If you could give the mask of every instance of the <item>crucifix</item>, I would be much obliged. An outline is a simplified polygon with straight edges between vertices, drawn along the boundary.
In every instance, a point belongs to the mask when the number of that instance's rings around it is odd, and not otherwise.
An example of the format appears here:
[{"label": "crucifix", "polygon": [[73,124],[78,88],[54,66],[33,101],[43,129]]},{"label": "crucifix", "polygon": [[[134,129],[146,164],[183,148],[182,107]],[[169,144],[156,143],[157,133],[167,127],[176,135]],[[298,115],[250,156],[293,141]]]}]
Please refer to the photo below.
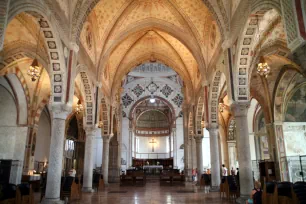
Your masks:
[{"label": "crucifix", "polygon": [[156,142],[155,143],[154,139],[153,137],[152,141],[148,142],[152,144],[152,152],[154,152],[154,145]]}]

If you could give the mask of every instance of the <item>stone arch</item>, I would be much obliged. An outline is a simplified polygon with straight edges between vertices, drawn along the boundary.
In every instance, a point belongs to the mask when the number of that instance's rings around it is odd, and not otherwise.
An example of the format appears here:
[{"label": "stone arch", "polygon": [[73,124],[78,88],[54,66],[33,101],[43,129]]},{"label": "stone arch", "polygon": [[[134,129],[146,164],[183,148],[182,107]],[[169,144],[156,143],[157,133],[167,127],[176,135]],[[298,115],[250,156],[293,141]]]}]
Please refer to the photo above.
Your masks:
[{"label": "stone arch", "polygon": [[203,135],[202,122],[202,120],[205,108],[204,103],[204,96],[203,94],[199,97],[196,110],[195,132],[196,130],[195,134],[199,135]]},{"label": "stone arch", "polygon": [[[148,96],[146,96],[141,98],[136,101],[130,109],[129,116],[130,120],[133,116],[133,112],[134,114],[135,109],[139,104],[140,103],[144,100],[145,100],[151,97],[150,95]],[[173,106],[170,102],[163,98],[159,96],[157,96],[155,95],[154,97],[162,101],[167,104],[170,109],[172,113],[172,120],[174,121],[176,117],[175,114],[175,110]]]},{"label": "stone arch", "polygon": [[242,101],[249,101],[250,94],[249,89],[249,74],[252,60],[254,56],[254,46],[256,46],[256,34],[258,34],[257,30],[260,22],[260,16],[263,16],[268,10],[275,9],[280,14],[279,7],[275,6],[278,4],[264,4],[258,1],[253,4],[254,8],[248,18],[246,22],[243,30],[242,35],[238,42],[237,57],[235,57],[236,69],[236,74],[234,82],[235,86],[236,86],[234,95],[236,96],[233,100]]},{"label": "stone arch", "polygon": [[110,134],[109,130],[110,132],[109,123],[109,118],[108,109],[109,109],[107,104],[106,103],[104,96],[101,100],[101,104],[100,111],[102,115],[101,116],[101,120],[103,124],[103,128],[102,126],[103,131],[103,135],[108,135]]},{"label": "stone arch", "polygon": [[[38,60],[43,66],[44,67],[48,68],[49,61],[47,60],[48,56],[44,55],[47,53],[42,53],[38,52],[36,55],[36,46],[28,42],[22,41],[16,41],[18,42],[11,43],[1,51],[2,58],[4,58],[0,62],[0,70],[4,68],[13,62],[27,57],[34,59],[36,56]],[[50,70],[47,69],[47,70],[50,74]]]},{"label": "stone arch", "polygon": [[39,105],[35,113],[34,118],[34,125],[38,125],[40,117],[42,112],[49,102],[49,100],[50,96],[48,96],[48,97],[42,100]]},{"label": "stone arch", "polygon": [[52,94],[53,98],[50,100],[55,103],[64,103],[66,98],[65,96],[66,88],[66,69],[63,50],[61,39],[56,29],[57,27],[54,22],[56,22],[52,15],[48,18],[45,14],[46,8],[40,4],[29,4],[25,2],[18,4],[12,8],[9,12],[8,19],[8,23],[17,15],[22,12],[26,12],[36,18],[40,27],[42,33],[44,37],[45,42],[49,57],[49,61],[51,66],[49,70],[50,70],[50,78],[52,89]]},{"label": "stone arch", "polygon": [[[190,98],[192,98],[194,93],[193,92],[193,87],[190,78],[187,78],[181,70],[179,66],[165,55],[156,53],[147,53],[137,58],[132,62],[125,66],[124,69],[121,69],[121,72],[117,72],[116,75],[119,77],[116,77],[121,81],[124,75],[125,75],[132,69],[138,65],[146,61],[150,61],[149,60],[152,55],[153,54],[157,61],[159,61],[167,65],[177,72],[179,76],[183,79],[185,79],[184,81],[186,88],[186,92],[184,96],[184,98],[188,98],[189,95],[187,94],[190,94]],[[118,89],[121,85],[121,83],[118,83],[119,80],[116,80],[117,82],[113,84],[113,90],[118,90]],[[118,71],[120,68],[119,66]],[[114,91],[113,94],[115,93]]]},{"label": "stone arch", "polygon": [[[23,120],[28,122],[27,123],[29,124],[32,119],[31,116],[31,110],[30,101],[31,101],[30,97],[30,93],[28,87],[26,83],[26,81],[22,73],[18,67],[10,67],[5,70],[3,71],[5,72],[0,73],[0,76],[6,76],[10,74],[14,74],[18,79],[20,83],[22,88],[25,95],[26,101],[27,114],[22,118],[24,118]],[[23,101],[18,101],[18,106],[21,106],[22,102]],[[18,121],[20,121],[23,119],[19,118],[22,116],[18,115]]]},{"label": "stone arch", "polygon": [[218,122],[218,108],[219,104],[218,102],[220,91],[219,89],[221,80],[222,72],[218,70],[214,75],[212,83],[212,88],[210,92],[210,106],[211,106],[209,111],[210,113],[210,122],[213,124],[217,124]]},{"label": "stone arch", "polygon": [[85,124],[91,126],[89,125],[94,125],[95,118],[94,117],[94,105],[95,107],[94,100],[94,96],[92,86],[90,82],[89,78],[86,73],[86,72],[81,71],[80,74],[81,79],[84,87],[85,97],[84,96],[85,102],[85,109],[84,107],[85,113]]}]

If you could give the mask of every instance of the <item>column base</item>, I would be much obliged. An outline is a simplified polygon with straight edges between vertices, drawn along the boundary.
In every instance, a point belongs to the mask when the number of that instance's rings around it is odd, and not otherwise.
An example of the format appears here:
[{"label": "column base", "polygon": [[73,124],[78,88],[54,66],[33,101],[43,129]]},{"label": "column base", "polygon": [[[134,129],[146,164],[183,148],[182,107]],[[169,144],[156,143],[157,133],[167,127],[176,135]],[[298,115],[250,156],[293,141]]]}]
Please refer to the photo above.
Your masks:
[{"label": "column base", "polygon": [[62,200],[60,200],[60,198],[53,199],[51,198],[43,198],[42,202],[40,203],[43,204],[63,204],[66,203]]},{"label": "column base", "polygon": [[83,187],[82,190],[82,192],[92,193],[95,191],[91,188],[93,187]]},{"label": "column base", "polygon": [[209,191],[212,192],[219,192],[220,191],[220,187],[218,186],[211,186]]},{"label": "column base", "polygon": [[236,199],[236,203],[239,204],[245,204],[246,202],[249,198],[249,196],[243,196],[241,195],[240,197]]}]

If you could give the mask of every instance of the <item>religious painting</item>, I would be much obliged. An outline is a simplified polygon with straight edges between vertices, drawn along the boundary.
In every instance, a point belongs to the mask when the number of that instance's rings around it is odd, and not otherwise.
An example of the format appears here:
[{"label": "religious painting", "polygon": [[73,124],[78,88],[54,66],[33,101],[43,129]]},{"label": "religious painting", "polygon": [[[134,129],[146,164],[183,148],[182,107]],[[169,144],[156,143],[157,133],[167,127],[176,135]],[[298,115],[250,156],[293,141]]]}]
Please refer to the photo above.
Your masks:
[{"label": "religious painting", "polygon": [[216,25],[214,24],[212,24],[210,35],[210,42],[211,48],[214,48],[216,39]]},{"label": "religious painting", "polygon": [[285,115],[285,121],[288,122],[306,122],[306,85],[305,85],[296,90],[287,104]]},{"label": "religious painting", "polygon": [[258,132],[265,132],[265,121],[263,112],[261,111],[258,115],[258,124],[257,128]]},{"label": "religious painting", "polygon": [[86,43],[89,50],[93,49],[92,48],[93,40],[91,27],[88,25],[86,29]]}]

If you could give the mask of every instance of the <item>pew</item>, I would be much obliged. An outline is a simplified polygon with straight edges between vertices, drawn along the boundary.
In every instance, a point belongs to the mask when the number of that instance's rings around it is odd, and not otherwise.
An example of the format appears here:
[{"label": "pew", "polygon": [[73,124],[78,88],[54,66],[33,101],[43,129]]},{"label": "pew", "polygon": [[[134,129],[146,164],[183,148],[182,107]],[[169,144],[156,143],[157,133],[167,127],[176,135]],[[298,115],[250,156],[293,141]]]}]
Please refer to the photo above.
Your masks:
[{"label": "pew", "polygon": [[184,174],[180,174],[178,169],[172,169],[170,170],[165,170],[161,171],[160,176],[160,185],[162,185],[162,183],[166,182],[170,182],[170,185],[173,185],[174,182],[178,182],[183,183],[185,182],[185,178]]},{"label": "pew", "polygon": [[21,184],[17,185],[16,196],[16,204],[34,204],[34,197],[33,190],[31,185],[26,183]]},{"label": "pew", "polygon": [[278,202],[277,200],[278,200],[276,192],[277,190],[277,186],[275,182],[265,182],[264,185],[262,196],[262,203],[265,204],[272,204]]},{"label": "pew", "polygon": [[120,178],[120,185],[122,185],[129,184],[134,185],[134,170],[128,170],[127,169],[126,174],[121,175]]},{"label": "pew", "polygon": [[232,200],[232,198],[235,202],[236,200],[239,196],[239,187],[235,178],[235,176],[227,176],[226,179],[226,186],[225,184],[226,190],[225,188],[227,197],[228,200]]},{"label": "pew", "polygon": [[226,192],[227,187],[226,184],[227,186],[226,182],[226,178],[224,177],[222,177],[220,185],[220,198],[227,197]]},{"label": "pew", "polygon": [[0,187],[0,204],[15,204],[16,199],[16,195],[17,187],[15,184],[1,184]]},{"label": "pew", "polygon": [[293,202],[293,186],[291,182],[282,182],[277,184],[277,191],[275,193],[277,194],[278,198],[278,204],[292,204]]},{"label": "pew", "polygon": [[141,182],[143,186],[146,184],[146,175],[144,171],[142,170],[137,170],[133,172],[133,177],[135,186],[137,183],[137,182]]},{"label": "pew", "polygon": [[81,190],[81,185],[78,178],[68,176],[63,179],[61,191],[61,196],[60,196],[62,200],[68,200],[68,202],[69,202],[74,199],[81,199],[82,195]]},{"label": "pew", "polygon": [[293,184],[293,189],[294,193],[293,195],[294,203],[306,203],[306,182],[297,182]]}]

